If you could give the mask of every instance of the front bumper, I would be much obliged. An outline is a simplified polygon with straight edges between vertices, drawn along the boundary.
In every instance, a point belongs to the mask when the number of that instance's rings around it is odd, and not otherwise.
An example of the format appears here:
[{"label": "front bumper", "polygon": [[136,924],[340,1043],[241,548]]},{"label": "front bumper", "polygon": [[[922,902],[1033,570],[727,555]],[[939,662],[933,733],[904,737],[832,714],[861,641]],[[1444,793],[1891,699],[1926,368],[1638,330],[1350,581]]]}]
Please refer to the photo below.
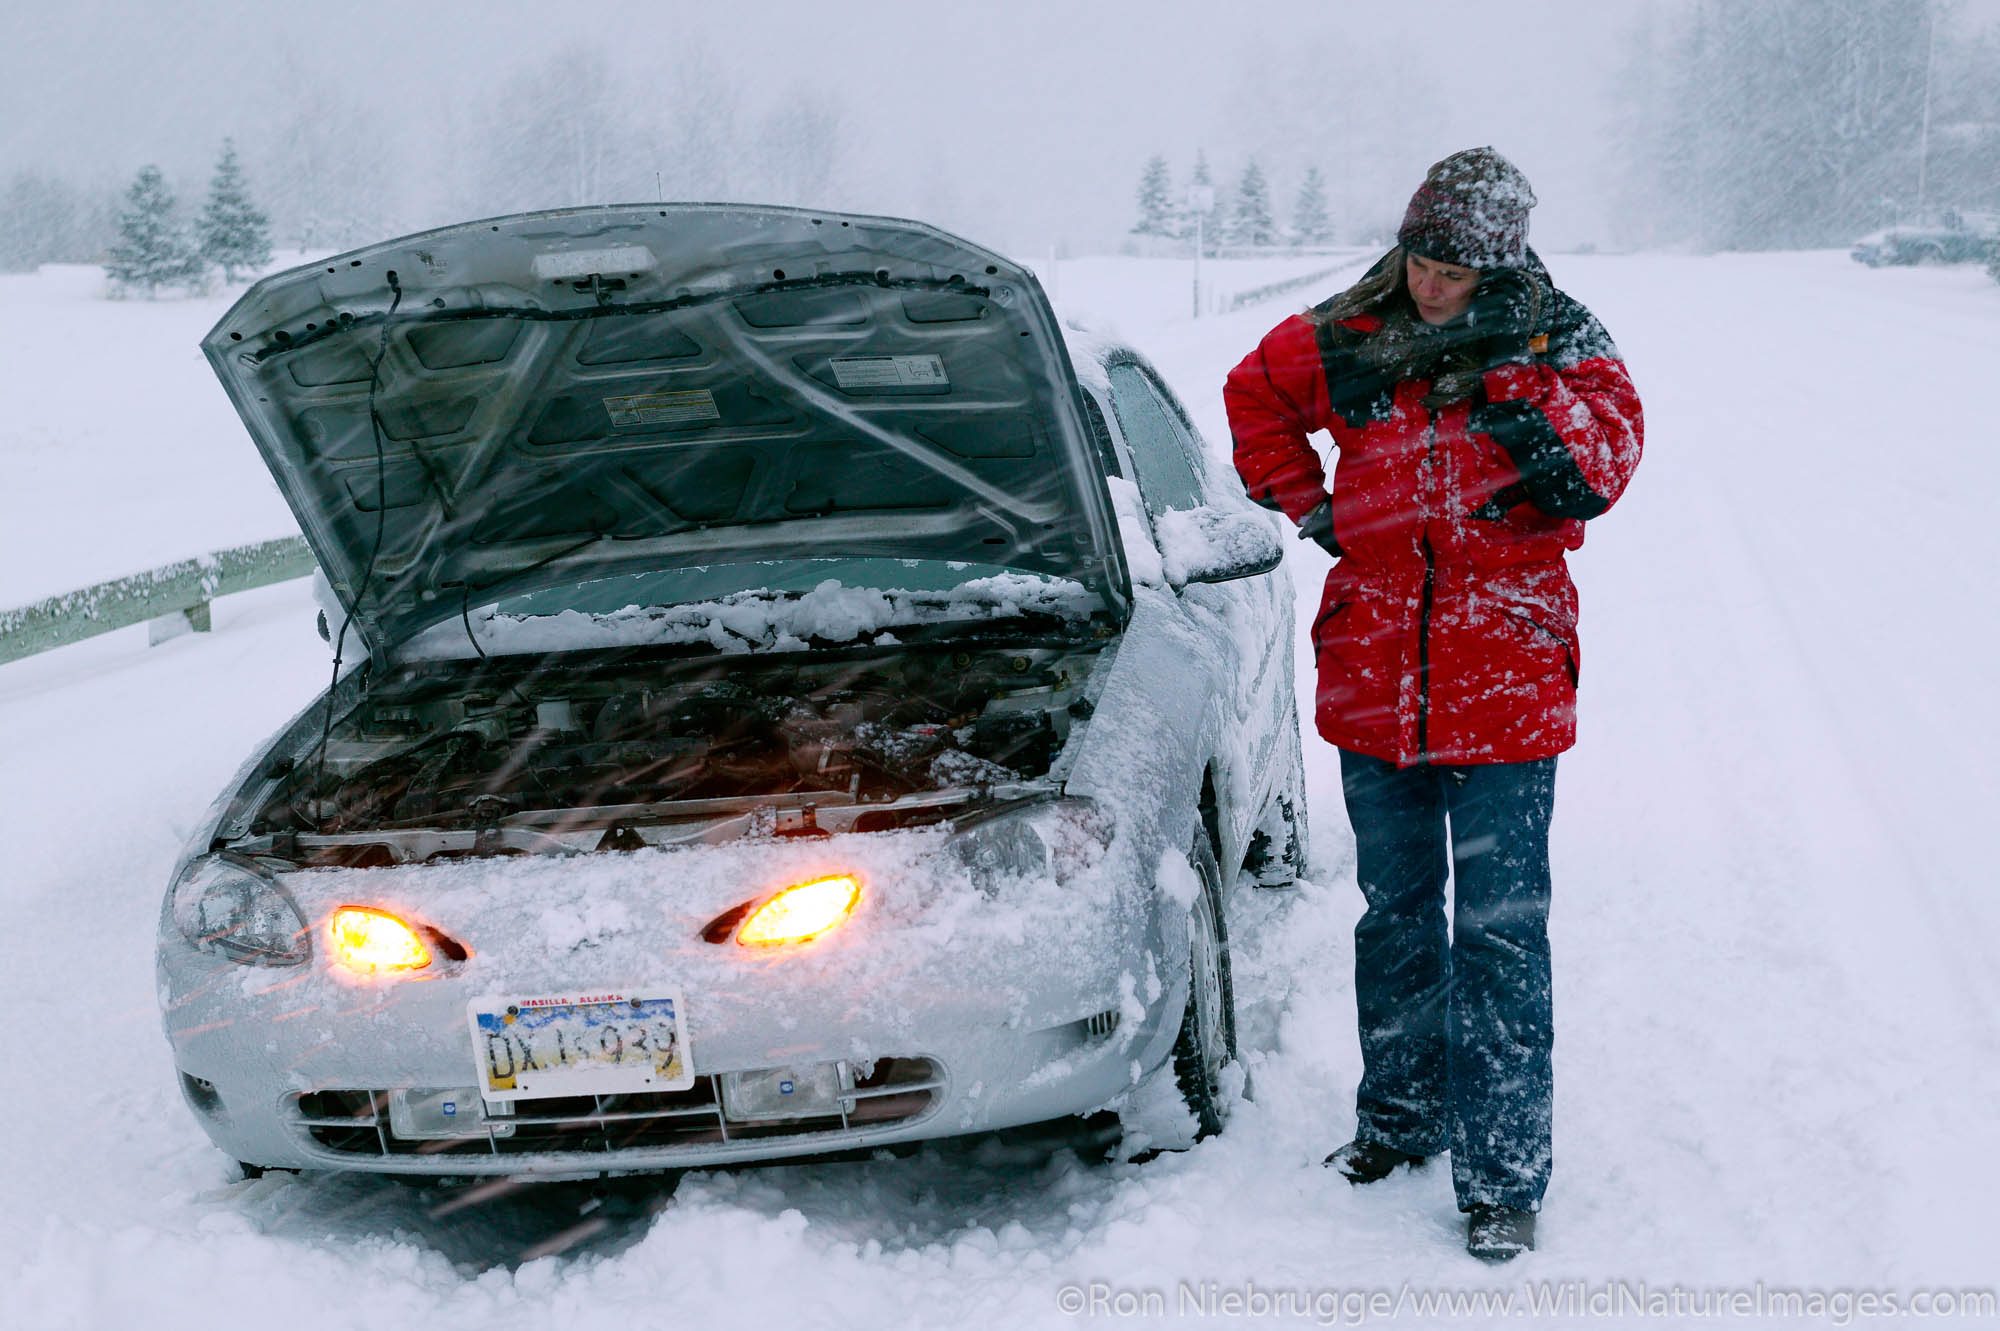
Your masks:
[{"label": "front bumper", "polygon": [[[1159,959],[1186,955],[1184,919],[1131,874],[1071,885],[1032,906],[916,883],[909,864],[876,863],[863,871],[881,887],[877,909],[791,956],[699,942],[699,927],[742,895],[741,886],[685,883],[670,906],[639,867],[682,863],[660,852],[638,852],[552,928],[547,903],[565,862],[291,874],[286,884],[315,930],[336,904],[366,897],[466,940],[472,959],[419,977],[359,979],[332,966],[321,947],[305,967],[245,967],[197,950],[163,919],[159,963],[165,1023],[186,1098],[209,1138],[232,1157],[261,1166],[444,1175],[556,1175],[701,1167],[862,1150],[1045,1121],[1103,1108],[1169,1059],[1186,998],[1184,968]],[[462,1136],[405,1135],[395,1123],[396,1092],[471,1089],[477,1078],[466,1004],[483,994],[556,994],[601,985],[635,989],[663,974],[684,994],[693,1087],[683,1092],[516,1101],[511,1117],[469,1103]],[[843,1094],[819,1112],[777,1121],[734,1118],[719,1085],[728,1073],[839,1064]],[[737,865],[768,882],[792,867]]]}]

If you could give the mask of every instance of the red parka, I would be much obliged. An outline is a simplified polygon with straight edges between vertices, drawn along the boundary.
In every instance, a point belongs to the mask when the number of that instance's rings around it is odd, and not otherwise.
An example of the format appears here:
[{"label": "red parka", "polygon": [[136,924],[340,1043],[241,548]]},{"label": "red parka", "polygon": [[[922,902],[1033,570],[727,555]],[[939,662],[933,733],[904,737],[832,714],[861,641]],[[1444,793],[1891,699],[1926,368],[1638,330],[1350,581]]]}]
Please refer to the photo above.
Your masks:
[{"label": "red parka", "polygon": [[1614,344],[1588,309],[1560,292],[1551,292],[1549,333],[1531,362],[1488,369],[1471,396],[1433,410],[1421,402],[1432,386],[1421,378],[1388,384],[1358,353],[1363,341],[1383,327],[1372,314],[1331,322],[1296,315],[1274,328],[1228,377],[1224,391],[1236,466],[1253,498],[1300,522],[1327,498],[1326,474],[1307,436],[1327,429],[1339,454],[1331,494],[1332,536],[1340,551],[1311,629],[1318,669],[1316,728],[1333,745],[1404,765],[1509,762],[1551,757],[1574,744],[1578,671],[1577,600],[1564,557],[1583,543],[1585,522],[1617,500],[1637,467],[1643,445],[1641,404]]}]

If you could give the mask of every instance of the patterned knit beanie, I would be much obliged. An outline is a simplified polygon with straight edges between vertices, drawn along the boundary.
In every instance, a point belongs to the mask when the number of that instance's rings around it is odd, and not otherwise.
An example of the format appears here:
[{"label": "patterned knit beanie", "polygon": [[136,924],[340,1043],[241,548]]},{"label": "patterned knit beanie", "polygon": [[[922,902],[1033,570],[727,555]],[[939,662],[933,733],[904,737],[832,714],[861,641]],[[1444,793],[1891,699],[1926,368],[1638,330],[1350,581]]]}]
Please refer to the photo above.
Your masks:
[{"label": "patterned knit beanie", "polygon": [[1528,213],[1537,200],[1524,174],[1491,147],[1459,151],[1433,165],[1412,198],[1398,233],[1398,241],[1405,250],[1442,263],[1476,269],[1520,267],[1527,262]]}]

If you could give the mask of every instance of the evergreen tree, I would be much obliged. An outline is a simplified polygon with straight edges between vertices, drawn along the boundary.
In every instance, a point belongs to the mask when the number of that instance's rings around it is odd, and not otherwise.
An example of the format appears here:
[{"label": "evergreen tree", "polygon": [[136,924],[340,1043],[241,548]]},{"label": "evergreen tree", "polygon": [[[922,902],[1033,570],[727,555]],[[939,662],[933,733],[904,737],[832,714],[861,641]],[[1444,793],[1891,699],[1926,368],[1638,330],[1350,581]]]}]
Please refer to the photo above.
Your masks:
[{"label": "evergreen tree", "polygon": [[177,284],[196,285],[202,282],[207,268],[175,215],[176,201],[157,167],[149,165],[141,169],[126,194],[126,204],[118,223],[120,241],[110,249],[106,273],[119,288],[143,287],[148,299],[152,299],[160,286]]},{"label": "evergreen tree", "polygon": [[1323,177],[1316,166],[1309,167],[1300,188],[1294,208],[1293,227],[1298,244],[1316,246],[1332,244],[1334,237],[1334,229],[1328,212],[1326,191]]},{"label": "evergreen tree", "polygon": [[1261,169],[1253,158],[1248,164],[1240,178],[1235,197],[1234,211],[1230,221],[1229,237],[1231,244],[1253,246],[1269,246],[1276,243],[1277,231],[1269,196],[1268,186]]},{"label": "evergreen tree", "polygon": [[1134,235],[1169,237],[1176,232],[1176,210],[1172,196],[1169,169],[1164,155],[1154,155],[1145,164],[1137,192],[1138,222],[1131,228]]},{"label": "evergreen tree", "polygon": [[[1213,182],[1204,152],[1198,149],[1190,182],[1191,186],[1207,186],[1213,191],[1213,202],[1208,211],[1202,215],[1202,238],[1205,253],[1213,254],[1224,238],[1224,207],[1220,191],[1214,191]],[[1193,241],[1196,230],[1194,212],[1190,209],[1182,212],[1182,222],[1178,232],[1181,237]]]},{"label": "evergreen tree", "polygon": [[232,139],[225,139],[202,215],[197,224],[202,260],[222,268],[225,282],[234,282],[238,270],[255,271],[271,262],[268,217],[251,203]]}]

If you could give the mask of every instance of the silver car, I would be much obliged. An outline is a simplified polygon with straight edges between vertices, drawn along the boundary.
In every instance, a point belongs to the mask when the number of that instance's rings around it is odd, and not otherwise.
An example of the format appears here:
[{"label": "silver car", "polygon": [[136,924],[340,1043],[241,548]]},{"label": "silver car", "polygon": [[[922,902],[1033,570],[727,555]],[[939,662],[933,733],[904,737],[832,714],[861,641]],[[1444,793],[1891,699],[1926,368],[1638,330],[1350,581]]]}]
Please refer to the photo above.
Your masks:
[{"label": "silver car", "polygon": [[331,686],[248,760],[188,843],[165,895],[157,956],[163,1019],[186,1100],[209,1137],[246,1168],[581,1176],[844,1153],[1116,1111],[1131,1149],[1181,1146],[1220,1128],[1237,1088],[1226,925],[1236,891],[1292,881],[1305,852],[1289,597],[1275,525],[1208,456],[1175,397],[1131,349],[1059,326],[1031,272],[917,222],[771,208],[644,205],[509,216],[408,237],[276,275],[251,287],[202,344],[319,559]]}]

